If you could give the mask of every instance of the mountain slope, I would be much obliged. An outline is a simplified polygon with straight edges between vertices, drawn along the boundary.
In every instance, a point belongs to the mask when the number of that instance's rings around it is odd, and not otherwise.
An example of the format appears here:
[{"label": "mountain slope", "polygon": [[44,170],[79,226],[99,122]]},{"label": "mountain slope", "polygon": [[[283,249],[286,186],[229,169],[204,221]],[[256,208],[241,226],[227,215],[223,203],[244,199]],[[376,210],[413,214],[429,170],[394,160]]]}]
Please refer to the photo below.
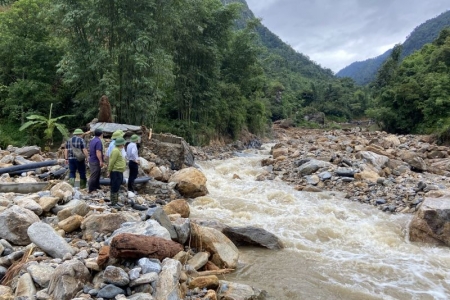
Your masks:
[{"label": "mountain slope", "polygon": [[[285,43],[275,34],[271,32],[268,28],[261,24],[256,27],[262,45],[268,49],[269,53],[281,56],[285,60],[284,63],[290,70],[310,79],[328,80],[334,78],[333,72],[329,69],[322,67],[310,59],[305,55],[296,51],[291,47]],[[245,0],[221,0],[223,4],[238,3],[243,5],[242,15],[241,20],[238,20],[238,27],[243,27],[248,20],[256,18],[249,8]]]},{"label": "mountain slope", "polygon": [[[420,49],[426,44],[431,42],[436,39],[442,29],[446,27],[450,26],[450,10],[434,18],[429,20],[415,28],[402,45],[403,49],[401,56],[402,59],[407,56]],[[344,68],[337,73],[336,76],[341,77],[349,77],[355,80],[359,84],[364,85],[372,81],[375,77],[379,68],[389,56],[392,50],[392,48],[381,55],[364,61],[355,62]]]}]

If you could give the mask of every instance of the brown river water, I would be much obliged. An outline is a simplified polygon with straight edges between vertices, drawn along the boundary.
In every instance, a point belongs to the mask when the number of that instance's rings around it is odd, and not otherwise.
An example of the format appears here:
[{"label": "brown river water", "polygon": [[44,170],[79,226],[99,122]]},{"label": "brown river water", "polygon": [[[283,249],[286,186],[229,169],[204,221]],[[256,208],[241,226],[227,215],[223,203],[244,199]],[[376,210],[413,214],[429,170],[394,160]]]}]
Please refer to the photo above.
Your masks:
[{"label": "brown river water", "polygon": [[[266,290],[273,299],[425,299],[450,299],[450,248],[408,242],[408,225],[413,215],[402,214],[394,215],[381,212],[375,207],[349,201],[337,192],[310,193],[297,191],[292,187],[279,179],[263,181],[255,181],[256,176],[264,172],[266,167],[261,167],[260,161],[267,156],[271,145],[263,145],[263,151],[249,150],[237,157],[226,160],[215,160],[198,163],[207,178],[208,195],[194,200],[191,206],[191,217],[210,218],[231,226],[258,226],[277,235],[287,247],[283,250],[275,251],[251,247],[240,248],[239,266],[234,273],[221,276],[221,279],[243,283]],[[231,179],[235,173],[242,179]]]}]

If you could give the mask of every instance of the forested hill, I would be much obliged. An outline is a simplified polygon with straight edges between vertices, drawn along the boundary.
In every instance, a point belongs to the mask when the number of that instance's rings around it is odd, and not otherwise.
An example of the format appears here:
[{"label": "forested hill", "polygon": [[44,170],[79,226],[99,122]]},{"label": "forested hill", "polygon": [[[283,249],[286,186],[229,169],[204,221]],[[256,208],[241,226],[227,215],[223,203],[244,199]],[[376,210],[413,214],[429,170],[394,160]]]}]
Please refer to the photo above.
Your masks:
[{"label": "forested hill", "polygon": [[[288,69],[310,79],[330,80],[334,77],[333,73],[330,69],[322,67],[305,55],[296,51],[284,42],[275,34],[262,24],[258,24],[256,29],[263,46],[272,54],[279,55],[284,61]],[[245,0],[221,0],[223,4],[238,3],[242,4],[243,6],[241,14],[241,19],[237,21],[239,27],[243,28],[248,21],[255,18],[254,14],[249,8]]]},{"label": "forested hill", "polygon": [[[427,21],[415,28],[402,45],[403,47],[401,58],[402,59],[407,56],[420,49],[426,44],[431,42],[438,37],[439,34],[442,29],[450,25],[450,10],[436,17]],[[364,61],[355,62],[346,67],[338,72],[335,76],[342,77],[349,77],[355,80],[359,84],[364,85],[374,80],[378,70],[391,53],[392,48],[381,55]]]}]

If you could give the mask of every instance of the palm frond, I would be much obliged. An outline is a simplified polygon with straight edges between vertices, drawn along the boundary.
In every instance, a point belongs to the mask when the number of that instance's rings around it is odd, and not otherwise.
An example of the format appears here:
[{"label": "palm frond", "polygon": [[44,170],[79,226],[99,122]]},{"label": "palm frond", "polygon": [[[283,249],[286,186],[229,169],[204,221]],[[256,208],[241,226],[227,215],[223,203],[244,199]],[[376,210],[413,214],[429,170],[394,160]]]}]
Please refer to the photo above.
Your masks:
[{"label": "palm frond", "polygon": [[19,128],[19,131],[21,131],[28,128],[29,127],[35,124],[42,123],[42,121],[29,121],[25,123]]}]

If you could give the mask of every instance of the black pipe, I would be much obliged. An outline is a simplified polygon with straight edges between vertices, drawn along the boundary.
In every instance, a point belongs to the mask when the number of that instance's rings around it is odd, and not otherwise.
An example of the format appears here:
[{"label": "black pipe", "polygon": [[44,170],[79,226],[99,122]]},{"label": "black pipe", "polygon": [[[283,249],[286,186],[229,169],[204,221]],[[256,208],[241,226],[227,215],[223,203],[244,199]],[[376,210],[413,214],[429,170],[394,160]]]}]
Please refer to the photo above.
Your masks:
[{"label": "black pipe", "polygon": [[44,179],[48,177],[52,177],[55,178],[61,176],[67,172],[68,168],[68,166],[66,166],[62,168],[55,171],[52,171],[48,172],[38,175],[39,180],[40,179]]},{"label": "black pipe", "polygon": [[[136,184],[145,183],[153,179],[151,178],[153,177],[140,177],[142,178],[137,178],[135,181]],[[108,178],[101,178],[100,180],[100,184],[103,185],[110,185],[110,179]],[[123,184],[125,184],[125,178],[122,183]]]},{"label": "black pipe", "polygon": [[0,168],[0,174],[8,173],[17,171],[21,171],[39,168],[49,166],[57,165],[60,162],[57,160],[51,160],[49,161],[39,162],[22,165],[17,165],[9,167],[4,168]]}]

